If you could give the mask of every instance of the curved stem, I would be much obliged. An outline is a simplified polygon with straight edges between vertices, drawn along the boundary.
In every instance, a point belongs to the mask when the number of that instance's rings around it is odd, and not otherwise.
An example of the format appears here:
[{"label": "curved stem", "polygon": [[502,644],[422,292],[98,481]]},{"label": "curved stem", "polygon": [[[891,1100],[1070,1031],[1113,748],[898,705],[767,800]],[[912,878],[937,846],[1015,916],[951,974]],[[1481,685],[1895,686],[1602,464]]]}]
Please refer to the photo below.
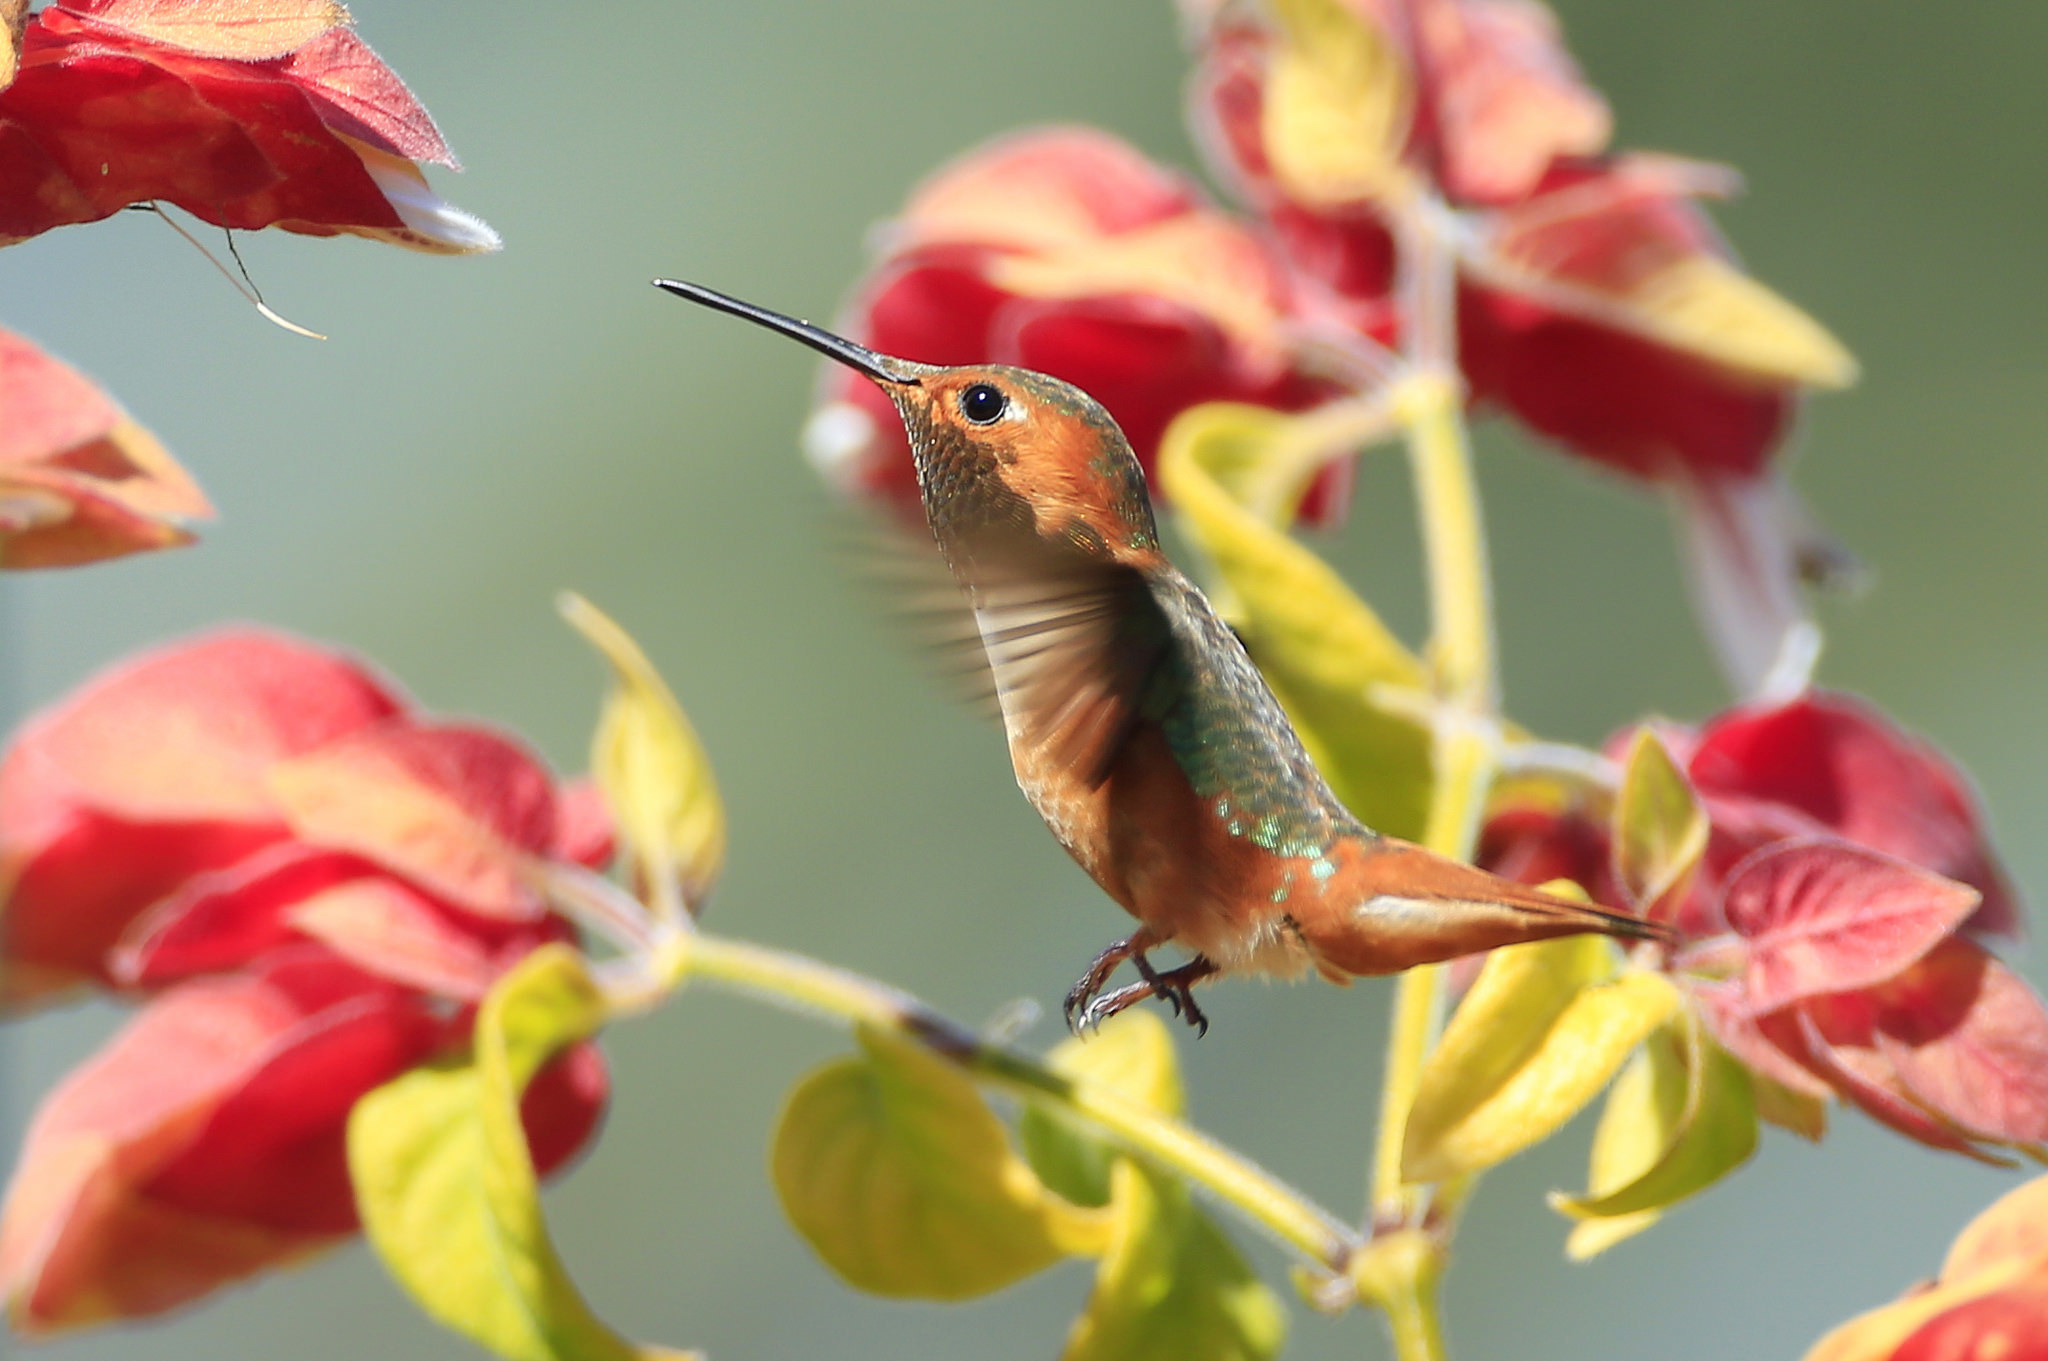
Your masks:
[{"label": "curved stem", "polygon": [[1364,1245],[1360,1235],[1304,1195],[1234,1151],[1179,1122],[1137,1106],[1100,1087],[1059,1075],[1027,1055],[977,1037],[898,989],[806,957],[750,943],[701,934],[689,938],[679,961],[679,974],[735,988],[786,1008],[882,1028],[922,1043],[992,1086],[1088,1122],[1129,1153],[1160,1169],[1191,1181],[1320,1270],[1343,1275]]}]

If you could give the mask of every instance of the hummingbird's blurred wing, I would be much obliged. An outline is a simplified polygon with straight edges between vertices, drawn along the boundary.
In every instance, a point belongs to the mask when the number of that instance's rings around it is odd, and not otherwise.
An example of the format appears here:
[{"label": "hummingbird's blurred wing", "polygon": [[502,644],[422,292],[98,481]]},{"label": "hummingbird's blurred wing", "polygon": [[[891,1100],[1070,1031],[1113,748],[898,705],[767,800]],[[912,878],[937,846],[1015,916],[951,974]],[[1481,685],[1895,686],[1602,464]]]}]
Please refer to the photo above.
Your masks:
[{"label": "hummingbird's blurred wing", "polygon": [[1023,563],[976,559],[970,591],[982,641],[1014,747],[1020,739],[1092,789],[1105,781],[1126,738],[1146,711],[1160,682],[1171,633],[1142,572],[1129,566],[1078,553],[1050,549]]}]

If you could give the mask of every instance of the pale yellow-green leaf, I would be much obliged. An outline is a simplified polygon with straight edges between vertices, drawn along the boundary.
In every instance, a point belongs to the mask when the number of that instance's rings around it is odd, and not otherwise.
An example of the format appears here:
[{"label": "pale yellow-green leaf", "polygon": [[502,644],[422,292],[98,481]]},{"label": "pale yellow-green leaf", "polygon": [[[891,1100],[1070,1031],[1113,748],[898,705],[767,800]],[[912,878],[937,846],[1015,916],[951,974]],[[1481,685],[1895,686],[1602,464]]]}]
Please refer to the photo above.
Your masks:
[{"label": "pale yellow-green leaf", "polygon": [[[1171,1034],[1156,1011],[1134,1009],[1119,1014],[1086,1039],[1069,1038],[1048,1055],[1048,1066],[1063,1076],[1101,1086],[1146,1109],[1176,1118],[1184,1112],[1184,1096]],[[1063,1119],[1055,1110],[1027,1104],[1019,1121],[1020,1141],[1028,1161],[1050,1188],[1072,1202],[1093,1207],[1109,1202],[1111,1169],[1123,1155],[1086,1125]]]},{"label": "pale yellow-green leaf", "polygon": [[1642,1039],[1671,1015],[1680,1003],[1675,987],[1661,975],[1635,970],[1614,977],[1614,949],[1602,937],[1579,936],[1495,950],[1448,1025],[1442,1041],[1425,1064],[1405,1132],[1402,1173],[1410,1182],[1432,1182],[1483,1170],[1549,1136],[1595,1097]]},{"label": "pale yellow-green leaf", "polygon": [[[1590,1154],[1589,1195],[1596,1198],[1630,1184],[1654,1166],[1674,1139],[1684,1115],[1688,1087],[1686,1070],[1661,1032],[1645,1043],[1614,1081],[1595,1131]],[[1653,1208],[1626,1215],[1586,1221],[1574,1226],[1567,1240],[1566,1253],[1574,1261],[1585,1260],[1656,1223],[1663,1211]]]},{"label": "pale yellow-green leaf", "polygon": [[771,1153],[771,1172],[786,1215],[829,1267],[858,1289],[882,1296],[955,1300],[983,1295],[1043,1269],[1070,1253],[1099,1251],[1111,1226],[1107,1212],[1078,1208],[1052,1193],[1013,1150],[1007,1132],[960,1069],[920,1047],[882,1032],[860,1030],[861,1054],[830,1063],[806,1076],[791,1093],[777,1125]]},{"label": "pale yellow-green leaf", "polygon": [[1400,157],[1406,137],[1411,104],[1409,80],[1400,52],[1384,33],[1341,0],[1273,0],[1283,39],[1269,58],[1261,116],[1261,139],[1274,174],[1294,202],[1326,208],[1360,203],[1388,193],[1403,176]]},{"label": "pale yellow-green leaf", "polygon": [[1686,777],[1649,726],[1638,728],[1627,755],[1614,815],[1614,865],[1623,887],[1644,916],[1662,916],[1653,909],[1671,906],[1685,890],[1705,850],[1709,831],[1709,822]]},{"label": "pale yellow-green leaf", "polygon": [[[1634,1094],[1632,1107],[1604,1112],[1600,1133],[1608,1136],[1605,1145],[1597,1136],[1587,1197],[1551,1196],[1554,1209],[1592,1224],[1632,1220],[1636,1232],[1667,1207],[1706,1188],[1742,1164],[1754,1152],[1758,1125],[1749,1072],[1709,1038],[1695,1015],[1685,1011],[1650,1040],[1643,1053],[1651,1075],[1638,1080],[1648,1092]],[[1628,1233],[1574,1233],[1566,1249],[1576,1260],[1592,1255]]]},{"label": "pale yellow-green leaf", "polygon": [[[1388,708],[1381,699],[1387,689],[1419,693],[1425,681],[1422,665],[1329,566],[1275,523],[1290,513],[1303,484],[1301,460],[1291,457],[1300,419],[1256,407],[1217,403],[1194,408],[1174,421],[1161,444],[1160,479],[1188,531],[1214,563],[1230,596],[1228,614],[1335,792],[1368,825],[1396,836],[1419,837],[1426,822],[1431,775],[1431,738],[1416,713]],[[1280,475],[1289,485],[1275,489],[1269,480]]]},{"label": "pale yellow-green leaf", "polygon": [[628,1343],[595,1317],[566,1274],[547,1233],[519,1111],[520,1096],[541,1066],[563,1048],[594,1033],[604,1021],[603,1003],[575,951],[559,944],[536,951],[494,987],[477,1015],[472,1061],[412,1071],[359,1100],[348,1125],[349,1165],[365,1232],[391,1272],[430,1316],[509,1361],[623,1361],[677,1355]]},{"label": "pale yellow-green leaf", "polygon": [[559,601],[563,615],[610,663],[616,676],[593,738],[591,764],[628,849],[645,876],[677,880],[688,903],[696,904],[716,880],[724,859],[727,835],[725,814],[707,754],[679,703],[637,643],[615,622],[577,594],[565,593]]},{"label": "pale yellow-green leaf", "polygon": [[1278,1354],[1285,1339],[1286,1316],[1276,1296],[1255,1276],[1224,1232],[1194,1203],[1186,1188],[1123,1158],[1111,1172],[1116,1230],[1099,1266],[1094,1290],[1067,1340],[1062,1361],[1263,1361]]},{"label": "pale yellow-green leaf", "polygon": [[1855,382],[1859,368],[1850,352],[1812,317],[1728,261],[1701,252],[1684,258],[1644,279],[1619,300],[1628,321],[1650,337],[1718,363],[1776,380],[1829,388],[1843,388]]}]

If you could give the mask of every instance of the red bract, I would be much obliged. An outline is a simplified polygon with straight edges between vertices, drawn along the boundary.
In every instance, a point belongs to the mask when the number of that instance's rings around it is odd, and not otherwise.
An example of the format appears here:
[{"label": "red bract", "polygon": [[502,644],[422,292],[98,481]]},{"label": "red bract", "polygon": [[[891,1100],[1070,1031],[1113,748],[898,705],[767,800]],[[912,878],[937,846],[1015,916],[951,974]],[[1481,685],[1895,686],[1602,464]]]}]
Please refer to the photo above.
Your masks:
[{"label": "red bract", "polygon": [[[1457,261],[1457,358],[1474,401],[1504,408],[1537,432],[1612,469],[1680,491],[1703,605],[1727,665],[1745,693],[1755,692],[1776,665],[1798,666],[1796,575],[1825,561],[1796,505],[1766,470],[1803,386],[1842,386],[1854,377],[1854,361],[1822,328],[1739,271],[1695,201],[1731,191],[1736,179],[1723,169],[1661,157],[1604,155],[1609,123],[1603,102],[1581,84],[1547,12],[1537,5],[1482,0],[1355,0],[1348,6],[1284,3],[1271,27],[1245,21],[1234,9],[1204,35],[1194,88],[1196,127],[1218,168],[1268,220],[1293,270],[1304,310],[1379,335],[1394,317],[1397,248],[1426,233]],[[1433,193],[1449,211],[1442,222],[1417,222],[1415,203]]]},{"label": "red bract", "polygon": [[[510,738],[475,727],[426,720],[361,664],[287,637],[232,629],[128,661],[27,723],[0,765],[0,996],[18,1004],[92,981],[150,999],[106,1052],[55,1092],[35,1121],[0,1224],[0,1281],[21,1327],[34,1332],[160,1312],[357,1230],[343,1147],[355,1100],[417,1064],[466,1046],[476,1004],[524,956],[575,934],[527,885],[570,860],[603,861],[611,829],[586,792],[560,803],[547,770]],[[550,1171],[587,1141],[605,1099],[602,1060],[587,1044],[564,1052],[527,1090],[523,1106],[536,1166]]]},{"label": "red bract", "polygon": [[212,514],[204,495],[158,442],[85,377],[16,335],[0,331],[0,510],[0,569],[68,566],[191,542],[185,522]]},{"label": "red bract", "polygon": [[[344,1150],[347,1115],[358,1097],[438,1052],[460,1046],[462,1031],[419,994],[378,981],[313,946],[276,954],[241,975],[192,981],[162,994],[46,1101],[31,1127],[0,1224],[0,1283],[19,1331],[38,1333],[163,1312],[237,1279],[332,1244],[359,1228]],[[586,1044],[564,1053],[529,1091],[525,1109],[537,1167],[552,1170],[589,1136],[604,1102],[606,1082],[597,1053]]]},{"label": "red bract", "polygon": [[[1693,732],[1668,727],[1659,734],[1684,767],[1710,822],[1709,840],[1690,891],[1670,913],[1684,943],[1672,964],[1723,1044],[1759,1073],[1812,1096],[1838,1095],[1903,1133],[1936,1147],[1975,1153],[1979,1143],[2029,1146],[2048,1142],[2048,1014],[2023,982],[1971,937],[1990,931],[2016,932],[2019,908],[1989,846],[1962,777],[1943,756],[1851,697],[1819,693],[1782,705],[1738,708]],[[1525,879],[1568,873],[1606,901],[1619,903],[1605,826],[1588,812],[1524,797],[1495,810],[1482,848],[1486,864]]]},{"label": "red bract", "polygon": [[[572,830],[584,854],[606,849],[587,806],[577,805],[578,827],[560,818],[549,773],[524,749],[496,732],[416,718],[382,681],[354,662],[278,635],[231,630],[127,663],[24,726],[0,766],[0,997],[19,1004],[82,982],[143,983],[141,950],[166,948],[161,935],[183,920],[180,950],[200,950],[207,963],[153,965],[165,979],[203,968],[231,968],[281,939],[324,939],[367,967],[416,982],[423,968],[448,980],[447,996],[474,995],[454,982],[517,941],[530,949],[555,929],[528,881]],[[117,955],[116,947],[132,928],[142,934]],[[391,959],[380,966],[376,941],[383,940]]]},{"label": "red bract", "polygon": [[[1247,228],[1206,203],[1192,184],[1106,134],[1084,128],[1051,128],[1013,135],[970,153],[919,186],[901,218],[883,230],[881,260],[857,295],[843,329],[878,350],[931,364],[1006,363],[1047,372],[1084,388],[1109,409],[1148,468],[1164,428],[1179,411],[1208,400],[1240,400],[1288,410],[1308,406],[1336,391],[1298,366],[1282,329],[1289,303],[1281,268]],[[908,446],[888,400],[871,384],[835,366],[825,376],[825,399],[806,431],[807,450],[831,480],[854,491],[907,501],[915,494]],[[1328,507],[1327,484],[1309,510]]]},{"label": "red bract", "polygon": [[393,72],[346,27],[346,11],[327,0],[288,0],[224,5],[154,0],[71,0],[47,7],[30,19],[22,40],[20,70],[0,95],[0,244],[23,240],[59,225],[96,221],[135,203],[171,202],[218,226],[252,229],[271,226],[314,235],[354,234],[430,251],[459,254],[498,248],[490,227],[435,197],[416,163],[456,164],[431,119]]}]

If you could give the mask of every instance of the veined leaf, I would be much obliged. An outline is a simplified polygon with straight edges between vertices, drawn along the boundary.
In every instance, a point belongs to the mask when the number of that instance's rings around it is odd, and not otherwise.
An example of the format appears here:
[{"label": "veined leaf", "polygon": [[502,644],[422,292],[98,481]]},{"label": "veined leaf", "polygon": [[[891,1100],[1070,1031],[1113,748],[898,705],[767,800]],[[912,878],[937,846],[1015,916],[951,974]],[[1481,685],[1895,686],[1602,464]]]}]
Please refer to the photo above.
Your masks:
[{"label": "veined leaf", "polygon": [[577,594],[565,593],[558,603],[563,615],[613,666],[615,681],[593,737],[591,765],[633,857],[649,879],[679,881],[685,901],[695,906],[710,889],[722,867],[726,845],[726,818],[707,754],[683,710],[644,652],[618,624]]},{"label": "veined leaf", "polygon": [[1614,815],[1614,863],[1616,875],[1642,916],[1665,921],[1681,900],[1706,849],[1710,824],[1688,781],[1650,726],[1639,727],[1629,749]]},{"label": "veined leaf", "polygon": [[1679,1007],[1678,991],[1663,975],[1633,970],[1614,978],[1615,952],[1604,938],[1581,935],[1494,950],[1422,1072],[1404,1140],[1402,1175],[1412,1182],[1432,1182],[1485,1169],[1546,1138],[1594,1098],[1639,1043]]},{"label": "veined leaf", "polygon": [[961,1070],[913,1044],[865,1027],[857,1033],[862,1053],[816,1069],[791,1092],[774,1135],[770,1167],[786,1216],[829,1266],[855,1288],[882,1296],[952,1300],[982,1296],[1034,1273],[1071,1253],[1100,1251],[1111,1226],[1106,1212],[1081,1209],[1054,1195],[1016,1154],[1002,1125]]},{"label": "veined leaf", "polygon": [[1088,1303],[1069,1335],[1062,1361],[1263,1361],[1279,1353],[1286,1334],[1286,1316],[1278,1299],[1252,1272],[1223,1231],[1194,1204],[1187,1188],[1151,1173],[1127,1158],[1118,1161],[1110,1174],[1116,1227]]},{"label": "veined leaf", "polygon": [[348,1131],[349,1166],[367,1236],[392,1273],[430,1316],[509,1361],[635,1361],[680,1354],[636,1347],[598,1320],[566,1275],[547,1233],[519,1110],[520,1095],[548,1058],[598,1030],[604,1018],[602,1002],[577,953],[560,944],[535,951],[491,991],[477,1017],[472,1062],[413,1071],[362,1098],[352,1113]]},{"label": "veined leaf", "polygon": [[1191,534],[1213,561],[1235,602],[1228,613],[1336,794],[1369,826],[1411,839],[1424,833],[1431,778],[1431,742],[1427,730],[1413,714],[1385,708],[1379,697],[1384,688],[1422,690],[1423,666],[1328,565],[1279,527],[1307,483],[1302,460],[1288,455],[1306,420],[1251,406],[1213,402],[1184,413],[1169,428],[1161,445],[1160,478]]},{"label": "veined leaf", "polygon": [[[1149,1110],[1178,1118],[1184,1111],[1184,1096],[1171,1034],[1155,1011],[1130,1009],[1114,1018],[1088,1039],[1069,1038],[1048,1055],[1047,1065],[1062,1075],[1100,1085]],[[1067,1200],[1094,1207],[1107,1204],[1111,1197],[1111,1170],[1124,1155],[1086,1128],[1063,1121],[1055,1112],[1031,1104],[1021,1113],[1019,1133],[1025,1156],[1046,1184]]]},{"label": "veined leaf", "polygon": [[1707,1187],[1746,1161],[1754,1150],[1759,1126],[1748,1071],[1707,1036],[1697,1017],[1687,1011],[1651,1038],[1633,1066],[1616,1085],[1595,1136],[1587,1197],[1551,1196],[1552,1207],[1583,1222],[1569,1236],[1567,1254],[1581,1261],[1651,1225],[1667,1207]]}]

